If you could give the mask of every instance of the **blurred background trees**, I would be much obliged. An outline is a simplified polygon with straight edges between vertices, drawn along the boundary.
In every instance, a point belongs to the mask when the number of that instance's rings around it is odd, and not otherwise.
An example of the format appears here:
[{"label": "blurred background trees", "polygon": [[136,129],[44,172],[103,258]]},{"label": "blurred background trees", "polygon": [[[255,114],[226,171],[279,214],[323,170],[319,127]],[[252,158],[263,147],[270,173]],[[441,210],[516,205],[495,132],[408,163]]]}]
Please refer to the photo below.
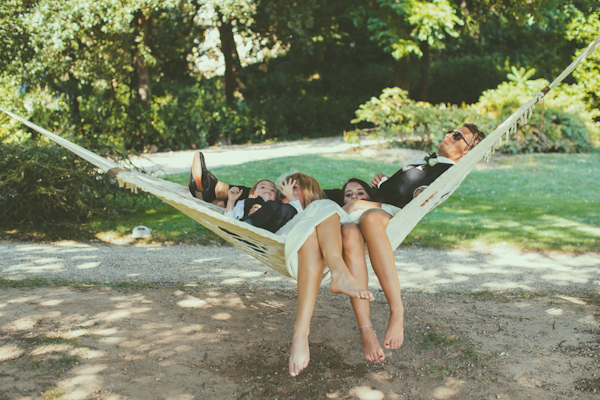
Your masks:
[{"label": "blurred background trees", "polygon": [[[443,127],[466,118],[492,128],[514,106],[531,96],[544,79],[551,82],[591,40],[600,34],[599,13],[596,0],[368,0],[327,0],[162,0],[4,0],[0,6],[0,104],[38,124],[100,152],[196,149],[218,143],[241,143],[338,135],[359,128],[374,128],[378,134],[401,134],[416,146],[427,146]],[[586,151],[598,141],[600,83],[597,53],[562,86],[552,103],[556,110],[543,116],[554,120],[530,131],[535,145],[526,134],[522,144],[505,151]],[[28,141],[34,133],[0,115],[0,142]],[[368,116],[368,110],[382,118],[382,111],[373,107],[385,107],[390,95],[403,104],[383,125]],[[533,71],[519,83],[506,78],[513,70]],[[390,127],[389,121],[405,120],[403,126]]]}]

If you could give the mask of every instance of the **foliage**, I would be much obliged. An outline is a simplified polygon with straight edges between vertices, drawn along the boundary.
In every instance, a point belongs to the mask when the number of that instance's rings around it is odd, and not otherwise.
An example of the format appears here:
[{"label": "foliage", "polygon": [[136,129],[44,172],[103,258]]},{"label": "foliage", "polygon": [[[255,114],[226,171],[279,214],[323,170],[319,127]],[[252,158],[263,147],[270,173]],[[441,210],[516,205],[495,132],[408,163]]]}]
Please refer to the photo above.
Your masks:
[{"label": "foliage", "polygon": [[95,215],[106,215],[110,213],[126,213],[136,204],[136,198],[123,191],[119,191],[106,175],[98,173],[95,167],[77,156],[56,145],[29,141],[25,141],[19,144],[0,143],[0,201],[3,211],[0,215],[0,225],[7,227],[13,227],[53,222],[85,221]]},{"label": "foliage", "polygon": [[[13,43],[22,47],[9,54],[5,71],[20,81],[20,90],[27,113],[18,112],[51,130],[59,126],[93,142],[115,146],[141,149],[154,144],[150,141],[159,133],[152,124],[157,111],[151,109],[153,91],[160,95],[173,89],[179,82],[178,91],[191,82],[186,57],[200,28],[193,24],[195,2],[183,0],[157,1],[113,1],[69,0],[62,2],[38,0],[26,12],[0,15],[21,32],[23,40]],[[14,11],[18,4],[11,4]]]},{"label": "foliage", "polygon": [[244,94],[246,103],[252,114],[260,117],[265,123],[265,132],[261,138],[272,140],[330,136],[351,128],[349,121],[356,107],[385,86],[391,71],[391,58],[381,54],[380,50],[373,46],[366,32],[359,30],[349,19],[340,17],[348,6],[347,2],[336,1],[318,5],[324,13],[316,15],[312,26],[305,28],[303,37],[312,35],[314,41],[308,44],[294,41],[285,55],[269,60],[266,64],[249,66],[246,70],[248,83]]},{"label": "foliage", "polygon": [[[473,122],[486,132],[489,132],[511,115],[536,92],[549,84],[546,80],[527,80],[536,72],[532,70],[518,69],[513,67],[508,79],[512,81],[500,84],[496,89],[485,91],[475,105],[467,107],[451,107],[443,104],[435,106],[424,102],[415,102],[409,99],[407,92],[397,88],[385,89],[379,98],[373,98],[358,109],[353,123],[366,122],[373,124],[373,135],[397,139],[414,147],[430,149],[440,141],[442,133],[449,127],[459,126],[466,122]],[[556,88],[546,96],[542,105],[537,107],[528,123],[519,129],[510,140],[501,147],[500,151],[512,153],[551,152],[583,152],[591,149],[600,132],[600,128],[593,120],[594,113],[587,110],[581,92],[568,85],[563,85]]]},{"label": "foliage", "polygon": [[[434,103],[443,102],[472,104],[476,102],[483,90],[494,88],[504,80],[512,65],[518,68],[536,69],[536,77],[543,77],[549,80],[557,76],[570,62],[576,47],[583,45],[567,37],[568,27],[578,11],[588,16],[598,5],[593,1],[567,0],[533,0],[523,1],[501,0],[463,1],[454,0],[466,24],[457,28],[460,37],[446,39],[444,49],[433,56],[431,71],[431,80],[429,101]],[[571,78],[567,78],[568,84],[575,81]]]},{"label": "foliage", "polygon": [[398,60],[410,54],[423,55],[420,45],[423,41],[430,46],[441,47],[446,36],[457,37],[456,25],[462,25],[463,21],[457,16],[455,11],[447,0],[422,1],[416,0],[379,0],[371,2],[359,9],[354,18],[356,24],[360,26],[364,19],[367,29],[371,32],[372,38],[380,46]]},{"label": "foliage", "polygon": [[[542,104],[537,106],[527,124],[518,129],[501,148],[502,152],[517,153],[548,152],[583,152],[591,150],[593,140],[598,136],[599,126],[593,122],[592,115],[586,108],[585,104],[582,100],[582,93],[574,90],[568,85],[563,84],[557,87],[546,95]],[[476,105],[480,110],[493,118],[496,123],[502,122],[518,109],[522,103],[530,99],[534,93],[546,86],[550,83],[542,79],[531,81],[526,80],[528,73],[512,76],[516,81],[503,83],[493,90],[485,91]]]},{"label": "foliage", "polygon": [[390,139],[394,139],[407,146],[431,150],[435,148],[449,127],[457,127],[466,122],[475,122],[480,125],[481,116],[477,115],[476,110],[470,107],[464,107],[448,106],[443,104],[435,105],[424,102],[416,102],[408,98],[408,92],[398,88],[386,88],[378,99],[374,97],[366,103],[360,106],[352,123],[362,123],[367,122],[373,124],[372,135],[384,137]]},{"label": "foliage", "polygon": [[[588,108],[598,122],[600,122],[600,51],[596,50],[573,72],[573,76],[577,79],[579,88],[585,95],[584,100],[588,106]],[[580,45],[584,46],[595,39],[600,36],[600,11],[596,10],[595,12],[586,16],[583,12],[578,11],[569,25],[568,36],[571,40],[576,40]],[[583,49],[576,52],[577,57],[583,50]]]},{"label": "foliage", "polygon": [[[229,0],[225,1],[159,0],[5,0],[0,5],[0,39],[1,51],[0,104],[48,129],[88,142],[95,148],[114,148],[141,151],[157,148],[163,150],[205,146],[225,140],[235,143],[333,135],[352,128],[349,123],[357,107],[386,87],[399,86],[407,90],[409,98],[427,100],[433,103],[475,104],[482,91],[498,87],[512,67],[538,71],[530,79],[556,76],[568,63],[575,52],[598,34],[597,0],[533,0],[525,2],[506,0],[463,1],[455,0],[368,0],[333,0],[321,3],[315,0]],[[235,101],[225,95],[224,77],[202,69],[202,64],[210,55],[223,60],[223,40],[210,40],[223,24],[228,24],[235,41],[229,53],[241,53]],[[591,113],[598,109],[597,54],[567,81],[586,93],[585,101]],[[13,124],[0,128],[19,141],[32,136]]]}]

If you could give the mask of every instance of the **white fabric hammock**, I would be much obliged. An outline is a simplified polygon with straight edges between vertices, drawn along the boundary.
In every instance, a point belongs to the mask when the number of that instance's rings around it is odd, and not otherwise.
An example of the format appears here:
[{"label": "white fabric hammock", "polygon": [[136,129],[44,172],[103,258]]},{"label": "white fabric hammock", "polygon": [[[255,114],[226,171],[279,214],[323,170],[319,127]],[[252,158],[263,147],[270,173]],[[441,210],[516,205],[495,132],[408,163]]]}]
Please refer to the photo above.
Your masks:
[{"label": "white fabric hammock", "polygon": [[[233,245],[264,263],[281,274],[291,276],[286,267],[285,256],[285,248],[286,238],[223,215],[224,209],[195,198],[190,195],[187,187],[142,173],[121,168],[115,163],[44,129],[0,107],[1,111],[47,137],[95,165],[118,180],[119,185],[134,190],[140,189],[154,195],[182,212]],[[567,76],[590,54],[600,46],[600,35],[586,49],[555,81],[523,105],[465,156],[463,157],[392,218],[387,229],[387,233],[393,248],[397,248],[416,225],[427,213],[446,200],[457,188],[480,160],[489,159],[501,144],[504,136],[508,139],[510,133],[514,133],[519,125],[525,124],[530,117],[536,104],[541,101],[547,92],[557,86]]]}]

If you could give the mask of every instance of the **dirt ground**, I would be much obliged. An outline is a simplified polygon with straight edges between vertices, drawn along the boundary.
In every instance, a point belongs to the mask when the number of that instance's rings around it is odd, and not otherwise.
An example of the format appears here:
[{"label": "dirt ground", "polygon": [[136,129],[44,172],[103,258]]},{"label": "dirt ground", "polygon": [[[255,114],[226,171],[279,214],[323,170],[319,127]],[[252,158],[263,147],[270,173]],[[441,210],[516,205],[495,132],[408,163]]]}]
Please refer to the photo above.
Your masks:
[{"label": "dirt ground", "polygon": [[[290,378],[287,373],[287,362],[296,306],[295,291],[232,290],[214,287],[188,287],[172,288],[40,287],[34,288],[6,289],[0,292],[0,399],[362,399],[598,399],[600,388],[600,307],[580,299],[569,298],[490,295],[404,293],[406,312],[405,344],[401,349],[389,353],[382,364],[371,364],[364,359],[355,320],[347,299],[321,290],[312,324],[310,365],[298,378]],[[372,308],[372,319],[382,340],[387,316],[387,305],[382,293],[377,293]]]}]

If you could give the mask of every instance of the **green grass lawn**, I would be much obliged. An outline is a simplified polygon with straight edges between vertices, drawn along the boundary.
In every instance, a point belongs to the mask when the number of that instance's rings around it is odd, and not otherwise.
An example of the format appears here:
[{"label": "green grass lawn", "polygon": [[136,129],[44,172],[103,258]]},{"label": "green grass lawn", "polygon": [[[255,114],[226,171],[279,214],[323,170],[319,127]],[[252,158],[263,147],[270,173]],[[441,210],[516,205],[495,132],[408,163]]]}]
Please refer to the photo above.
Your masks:
[{"label": "green grass lawn", "polygon": [[[600,165],[600,154],[552,154],[500,157],[498,168],[473,171],[449,200],[425,217],[403,244],[440,248],[475,247],[481,244],[505,243],[526,249],[549,249],[581,252],[600,251],[600,186],[597,182],[596,168]],[[85,224],[62,226],[58,225],[37,227],[35,231],[3,232],[2,237],[23,237],[54,240],[59,239],[88,239],[95,236],[105,240],[117,240],[128,237],[133,227],[142,224],[153,229],[153,241],[177,243],[223,243],[220,239],[194,221],[169,206],[151,198],[142,198],[134,212],[123,213],[116,209],[116,215],[109,217],[99,217]],[[316,177],[325,189],[339,187],[351,176],[369,180],[376,172],[393,173],[400,167],[349,154],[329,155],[311,155],[275,159],[216,169],[213,171],[218,178],[229,183],[249,185],[262,178],[276,180],[283,172],[296,169]],[[187,186],[188,174],[180,174],[167,178]]]}]

